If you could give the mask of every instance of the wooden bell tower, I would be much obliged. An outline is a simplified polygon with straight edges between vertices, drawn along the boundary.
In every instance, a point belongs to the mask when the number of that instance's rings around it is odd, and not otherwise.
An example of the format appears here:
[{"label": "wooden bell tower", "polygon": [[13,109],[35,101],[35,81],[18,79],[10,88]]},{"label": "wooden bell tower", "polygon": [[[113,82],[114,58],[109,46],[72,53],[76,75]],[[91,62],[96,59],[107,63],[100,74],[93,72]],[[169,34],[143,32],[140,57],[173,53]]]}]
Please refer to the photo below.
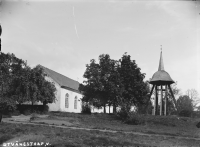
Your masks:
[{"label": "wooden bell tower", "polygon": [[[164,66],[162,54],[162,49],[161,47],[160,59],[159,64],[158,71],[154,73],[152,78],[149,83],[153,85],[150,94],[150,99],[152,94],[154,89],[155,89],[154,109],[153,115],[163,115],[163,105],[164,107],[164,115],[167,115],[167,106],[168,92],[168,88],[173,98],[174,103],[176,106],[176,101],[174,96],[170,85],[174,83],[174,82],[168,73],[164,70]],[[160,111],[159,113],[158,104],[158,100],[160,97]]]}]

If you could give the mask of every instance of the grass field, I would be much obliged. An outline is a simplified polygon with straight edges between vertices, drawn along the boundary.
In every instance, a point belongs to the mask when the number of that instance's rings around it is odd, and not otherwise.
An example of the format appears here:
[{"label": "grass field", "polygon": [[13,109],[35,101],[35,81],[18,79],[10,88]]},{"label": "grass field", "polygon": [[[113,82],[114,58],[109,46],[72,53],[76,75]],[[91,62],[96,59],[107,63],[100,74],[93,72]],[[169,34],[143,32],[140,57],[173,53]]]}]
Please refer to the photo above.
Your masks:
[{"label": "grass field", "polygon": [[120,120],[114,115],[104,114],[97,114],[87,115],[71,113],[50,113],[50,118],[55,119],[65,120],[71,122],[69,123],[75,124],[72,126],[87,128],[100,129],[104,129],[122,131],[144,132],[145,133],[159,134],[177,136],[196,137],[200,137],[200,131],[197,129],[196,124],[200,119],[188,118],[172,116],[155,116],[149,115],[145,116],[141,116],[141,118],[146,119],[146,120],[145,124],[139,125],[132,125],[124,123]]},{"label": "grass field", "polygon": [[[200,146],[200,140],[198,141],[194,139],[182,139],[176,137],[180,136],[200,138],[200,132],[195,125],[199,119],[183,118],[178,118],[174,116],[163,117],[155,116],[145,116],[146,122],[141,125],[134,125],[126,124],[119,120],[116,116],[112,115],[104,114],[96,114],[88,115],[69,113],[49,113],[49,117],[46,119],[53,124],[55,120],[58,121],[64,121],[69,122],[72,126],[86,128],[114,130],[120,131],[116,133],[107,132],[103,132],[96,130],[77,130],[61,128],[52,127],[48,126],[28,125],[9,123],[4,123],[6,122],[0,124],[0,144],[11,141],[12,142],[16,142],[19,138],[21,142],[29,141],[48,142],[52,145],[58,147],[67,146],[133,146]],[[150,135],[138,135],[124,132],[144,132]],[[161,135],[171,135],[166,137]],[[153,134],[159,134],[156,136]]]}]

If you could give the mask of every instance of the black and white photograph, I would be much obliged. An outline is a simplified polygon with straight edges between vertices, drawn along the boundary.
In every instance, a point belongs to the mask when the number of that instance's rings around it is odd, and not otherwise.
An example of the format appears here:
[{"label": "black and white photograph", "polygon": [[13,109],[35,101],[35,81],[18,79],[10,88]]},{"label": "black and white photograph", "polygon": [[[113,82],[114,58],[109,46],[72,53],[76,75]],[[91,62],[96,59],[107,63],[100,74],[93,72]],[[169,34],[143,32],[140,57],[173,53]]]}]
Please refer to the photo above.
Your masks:
[{"label": "black and white photograph", "polygon": [[200,0],[195,0],[0,0],[0,147],[17,147],[21,146],[30,147],[117,147],[181,146],[200,146]]}]

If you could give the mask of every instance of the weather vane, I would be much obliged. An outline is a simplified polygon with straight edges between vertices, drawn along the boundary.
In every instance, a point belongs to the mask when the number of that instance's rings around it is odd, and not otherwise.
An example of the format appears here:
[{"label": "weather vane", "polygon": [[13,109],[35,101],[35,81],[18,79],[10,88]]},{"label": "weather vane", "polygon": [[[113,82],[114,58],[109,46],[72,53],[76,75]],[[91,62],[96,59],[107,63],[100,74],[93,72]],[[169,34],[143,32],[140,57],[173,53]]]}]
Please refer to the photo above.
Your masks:
[{"label": "weather vane", "polygon": [[161,52],[162,50],[162,45],[160,45],[161,47]]}]

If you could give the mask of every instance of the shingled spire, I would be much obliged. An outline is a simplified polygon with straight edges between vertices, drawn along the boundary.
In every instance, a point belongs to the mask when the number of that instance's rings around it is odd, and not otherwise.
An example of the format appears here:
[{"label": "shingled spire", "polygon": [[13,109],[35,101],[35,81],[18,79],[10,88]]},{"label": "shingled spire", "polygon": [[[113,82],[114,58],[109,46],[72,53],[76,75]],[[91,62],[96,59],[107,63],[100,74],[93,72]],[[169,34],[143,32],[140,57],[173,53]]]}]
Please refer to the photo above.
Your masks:
[{"label": "shingled spire", "polygon": [[[154,115],[158,115],[159,114],[158,105],[158,98],[160,98],[160,115],[163,115],[162,109],[163,103],[163,99],[165,99],[165,110],[164,114],[167,115],[167,103],[168,91],[167,89],[169,88],[171,95],[172,95],[175,107],[175,110],[177,105],[177,104],[171,88],[170,85],[174,83],[174,82],[171,78],[169,74],[164,70],[164,67],[162,55],[162,45],[161,48],[160,59],[159,64],[158,71],[154,73],[150,81],[150,85],[151,83],[153,86],[150,93],[150,99],[154,89],[155,87],[155,91],[154,108]],[[165,91],[165,97],[163,97],[163,91]],[[160,97],[157,95],[159,95],[158,91],[160,91]]]},{"label": "shingled spire", "polygon": [[164,70],[164,65],[162,55],[162,49],[161,47],[160,59],[159,64],[158,71]]}]

